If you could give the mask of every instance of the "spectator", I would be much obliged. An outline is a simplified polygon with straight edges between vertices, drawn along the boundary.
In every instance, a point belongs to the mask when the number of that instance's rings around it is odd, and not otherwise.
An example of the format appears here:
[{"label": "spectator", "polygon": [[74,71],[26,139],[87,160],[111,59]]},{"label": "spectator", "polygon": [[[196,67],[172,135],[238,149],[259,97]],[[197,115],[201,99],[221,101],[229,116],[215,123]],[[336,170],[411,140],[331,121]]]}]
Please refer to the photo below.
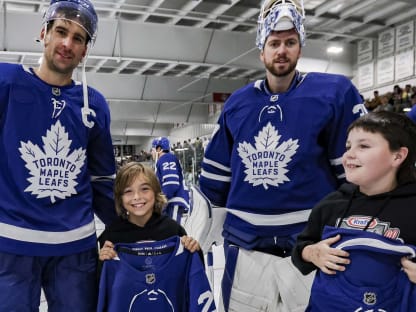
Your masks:
[{"label": "spectator", "polygon": [[379,94],[379,93],[376,89],[373,93],[374,97],[370,102],[368,108],[371,111],[375,109],[381,104],[381,100]]},{"label": "spectator", "polygon": [[379,106],[376,106],[378,107],[374,109],[374,112],[383,111],[394,111],[394,108],[392,104],[390,103],[387,95],[384,95],[380,97],[381,102]]},{"label": "spectator", "polygon": [[407,116],[411,119],[416,123],[416,93],[413,93],[411,96],[411,109],[407,114]]},{"label": "spectator", "polygon": [[403,108],[402,96],[403,92],[399,85],[395,85],[393,88],[392,101],[393,99],[393,111],[396,112],[402,112]]}]

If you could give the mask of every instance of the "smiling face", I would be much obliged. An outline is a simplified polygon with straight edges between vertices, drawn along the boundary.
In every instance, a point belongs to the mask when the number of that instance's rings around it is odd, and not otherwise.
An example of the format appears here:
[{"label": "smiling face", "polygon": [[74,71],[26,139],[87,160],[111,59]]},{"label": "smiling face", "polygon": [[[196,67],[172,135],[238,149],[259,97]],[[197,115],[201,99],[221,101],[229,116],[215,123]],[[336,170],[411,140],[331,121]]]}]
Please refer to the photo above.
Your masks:
[{"label": "smiling face", "polygon": [[143,174],[141,174],[134,179],[132,183],[127,186],[124,190],[122,194],[122,204],[127,213],[129,221],[140,226],[144,226],[151,217],[154,209],[155,203],[155,193],[152,188],[148,180]]},{"label": "smiling face", "polygon": [[346,176],[346,180],[359,186],[362,193],[369,195],[373,195],[390,191],[394,189],[397,185],[397,180],[396,175],[399,167],[406,156],[406,152],[403,147],[397,151],[391,151],[387,140],[380,134],[366,131],[361,128],[354,128],[349,132],[346,144],[346,151],[343,156],[342,160]]},{"label": "smiling face", "polygon": [[86,54],[87,48],[87,34],[83,28],[76,23],[71,21],[60,19],[52,21],[54,22],[46,34],[44,28],[41,33],[41,38],[43,38],[45,47],[43,60],[44,64],[43,68],[50,72],[58,73],[65,76],[72,76],[72,72],[79,64]]},{"label": "smiling face", "polygon": [[260,57],[266,68],[268,77],[270,75],[277,77],[282,77],[287,76],[294,72],[296,68],[298,60],[301,54],[301,48],[298,34],[294,28],[289,30],[276,32],[277,31],[272,31],[266,40],[264,48],[261,52]]}]

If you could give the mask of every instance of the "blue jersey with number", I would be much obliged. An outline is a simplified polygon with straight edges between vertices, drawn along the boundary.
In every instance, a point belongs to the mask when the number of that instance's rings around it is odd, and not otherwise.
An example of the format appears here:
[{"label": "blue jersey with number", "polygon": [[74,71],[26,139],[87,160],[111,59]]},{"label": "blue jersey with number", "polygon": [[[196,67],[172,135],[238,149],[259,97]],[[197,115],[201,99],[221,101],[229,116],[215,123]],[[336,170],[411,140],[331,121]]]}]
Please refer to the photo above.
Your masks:
[{"label": "blue jersey with number", "polygon": [[112,260],[104,261],[103,269],[101,275],[98,307],[97,312],[105,311],[110,312],[139,312],[143,311],[162,312],[202,312],[215,311],[214,298],[202,263],[198,253],[191,253],[183,248],[178,235],[163,241],[126,244],[116,244],[115,248],[119,257]]},{"label": "blue jersey with number", "polygon": [[164,153],[158,160],[156,164],[156,174],[159,180],[161,185],[162,191],[166,196],[168,201],[168,206],[177,205],[184,208],[185,211],[189,209],[189,191],[185,188],[182,170],[181,166],[178,159],[174,154],[170,153]]}]

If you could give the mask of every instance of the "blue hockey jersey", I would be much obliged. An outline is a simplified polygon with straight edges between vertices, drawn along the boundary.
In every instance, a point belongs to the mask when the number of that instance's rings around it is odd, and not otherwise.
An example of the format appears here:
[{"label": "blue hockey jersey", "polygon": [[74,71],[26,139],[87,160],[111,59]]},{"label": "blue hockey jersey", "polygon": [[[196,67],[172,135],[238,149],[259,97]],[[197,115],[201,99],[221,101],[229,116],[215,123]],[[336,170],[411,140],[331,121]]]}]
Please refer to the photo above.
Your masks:
[{"label": "blue hockey jersey", "polygon": [[103,269],[101,274],[97,312],[137,312],[141,311],[164,312],[174,311],[178,312],[215,311],[214,298],[202,263],[197,253],[191,253],[183,248],[178,235],[162,241],[127,244],[116,244],[115,248],[119,257],[112,260],[104,261]]},{"label": "blue hockey jersey", "polygon": [[168,200],[168,205],[177,205],[183,207],[187,210],[189,209],[189,191],[185,187],[183,179],[182,169],[180,164],[177,158],[174,154],[170,153],[164,153],[158,160],[156,164],[156,174],[159,180],[161,185],[162,191],[166,196]]},{"label": "blue hockey jersey", "polygon": [[94,123],[92,129],[84,126],[81,113],[83,102],[82,84],[74,82],[70,85],[61,87],[50,85],[41,80],[32,70],[16,64],[0,64],[0,165],[0,251],[15,254],[34,256],[55,256],[72,254],[96,247],[96,237],[94,219],[94,210],[105,223],[110,223],[116,216],[113,200],[112,190],[115,173],[115,163],[110,132],[110,115],[108,106],[102,95],[92,88],[88,88],[89,104],[95,115],[87,118]]},{"label": "blue hockey jersey", "polygon": [[337,311],[341,312],[366,311],[412,312],[416,304],[416,291],[415,286],[401,269],[400,260],[403,256],[415,257],[416,253],[415,246],[407,245],[396,239],[391,239],[375,233],[365,231],[325,226],[323,234],[323,239],[340,235],[342,239],[330,247],[342,249],[349,252],[351,263],[346,266],[346,270],[335,275],[328,275],[318,270],[312,286],[310,302],[307,311]]},{"label": "blue hockey jersey", "polygon": [[254,82],[236,91],[229,97],[219,118],[218,125],[206,150],[200,178],[200,188],[214,204],[227,207],[228,211],[224,225],[223,237],[232,243],[248,249],[254,248],[265,242],[264,238],[271,238],[269,244],[279,243],[277,238],[288,237],[287,241],[283,242],[289,249],[295,240],[293,236],[302,230],[313,206],[328,193],[336,189],[340,182],[344,179],[341,158],[345,150],[346,132],[348,125],[366,111],[358,91],[346,77],[338,75],[315,73],[303,74],[297,73],[287,93],[274,94],[269,91],[264,80]]}]

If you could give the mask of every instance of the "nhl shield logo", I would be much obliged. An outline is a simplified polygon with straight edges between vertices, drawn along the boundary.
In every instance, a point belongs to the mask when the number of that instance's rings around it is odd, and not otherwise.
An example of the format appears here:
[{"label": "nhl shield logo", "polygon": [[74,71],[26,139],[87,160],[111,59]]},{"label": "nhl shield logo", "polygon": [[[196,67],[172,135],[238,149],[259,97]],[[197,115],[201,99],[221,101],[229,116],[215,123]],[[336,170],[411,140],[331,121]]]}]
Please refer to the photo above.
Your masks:
[{"label": "nhl shield logo", "polygon": [[149,284],[154,284],[156,280],[155,275],[154,273],[149,273],[151,274],[146,274],[146,283]]},{"label": "nhl shield logo", "polygon": [[54,87],[52,89],[52,94],[55,96],[59,96],[61,95],[61,91],[60,88]]},{"label": "nhl shield logo", "polygon": [[365,292],[363,298],[363,302],[367,305],[372,305],[376,304],[377,300],[376,298],[376,294],[372,292]]}]

